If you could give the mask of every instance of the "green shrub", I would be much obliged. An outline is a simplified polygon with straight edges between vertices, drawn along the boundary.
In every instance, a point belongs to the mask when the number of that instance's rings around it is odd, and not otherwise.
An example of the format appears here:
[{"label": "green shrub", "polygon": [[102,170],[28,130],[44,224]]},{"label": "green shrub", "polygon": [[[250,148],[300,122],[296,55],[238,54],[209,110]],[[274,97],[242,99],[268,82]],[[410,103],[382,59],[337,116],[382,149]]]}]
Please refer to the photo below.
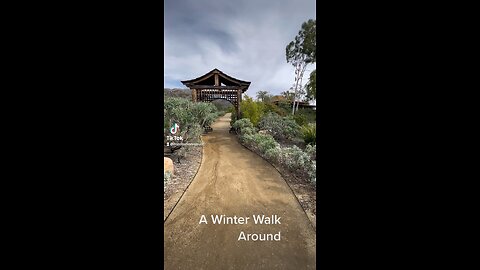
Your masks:
[{"label": "green shrub", "polygon": [[307,152],[302,151],[301,149],[296,146],[288,147],[280,147],[278,144],[274,147],[268,148],[265,152],[264,157],[271,161],[276,163],[288,169],[296,174],[301,175],[308,177],[311,182],[316,182],[316,161],[312,159],[312,154],[315,150],[314,151],[315,147],[310,147]]},{"label": "green shrub", "polygon": [[295,170],[299,169],[304,166],[305,166],[306,161],[310,160],[309,159],[308,155],[302,151],[299,147],[295,146],[291,146],[293,147],[288,147],[282,148],[282,150],[278,159],[284,165],[291,170]]},{"label": "green shrub", "polygon": [[241,118],[247,118],[256,126],[260,120],[263,114],[264,110],[264,106],[265,106],[263,102],[257,102],[252,99],[252,98],[245,95],[245,96],[240,105],[241,113]]},{"label": "green shrub", "polygon": [[287,112],[278,106],[273,103],[265,103],[264,108],[264,114],[268,114],[270,112],[279,114],[281,116],[286,116],[287,114]]},{"label": "green shrub", "polygon": [[173,123],[177,123],[180,127],[180,132],[174,135],[177,136],[182,136],[185,142],[194,142],[198,141],[200,136],[202,133],[202,127],[205,125],[210,125],[217,117],[217,109],[213,104],[200,102],[196,103],[184,98],[169,98],[164,100],[164,137],[170,135],[170,128]]},{"label": "green shrub", "polygon": [[312,182],[316,182],[315,176],[316,172],[316,162],[311,160],[309,155],[296,146],[292,146],[294,147],[285,148],[281,156],[281,162],[291,170],[302,174],[307,175]]},{"label": "green shrub", "polygon": [[306,144],[312,145],[316,144],[316,125],[314,124],[309,124],[301,127],[303,128],[300,130],[302,130],[303,138]]},{"label": "green shrub", "polygon": [[[248,146],[253,148],[256,150],[258,150],[259,154],[265,157],[267,152],[272,149],[273,149],[280,146],[279,145],[274,139],[271,135],[247,132],[245,132],[240,135],[240,138],[241,142]],[[250,130],[252,129],[247,127],[245,130]]]},{"label": "green shrub", "polygon": [[265,134],[261,134],[255,133],[253,137],[253,141],[258,149],[260,150],[262,154],[264,154],[270,149],[272,149],[279,145],[271,135]]},{"label": "green shrub", "polygon": [[305,152],[309,155],[312,160],[316,160],[316,145],[307,145],[305,149]]},{"label": "green shrub", "polygon": [[[307,177],[311,182],[316,183],[316,145],[307,145],[305,151],[302,151],[298,146],[286,147],[281,147],[279,143],[275,141],[274,135],[266,134],[262,134],[258,133],[249,119],[245,118],[237,121],[232,126],[240,130],[240,134],[239,138],[243,145],[248,146],[265,158],[288,169],[293,173]],[[283,118],[273,112],[263,117],[259,125],[264,128],[267,126],[276,130],[274,131],[281,134],[280,127],[299,127],[292,118]]]},{"label": "green shrub", "polygon": [[295,115],[298,119],[298,121],[302,121],[305,120],[305,122],[301,124],[299,122],[299,125],[303,125],[307,123],[315,123],[316,121],[316,111],[313,110],[308,108],[300,108],[299,110],[295,112]]},{"label": "green shrub", "polygon": [[244,118],[242,119],[236,120],[232,126],[233,127],[241,130],[242,129],[246,127],[248,127],[253,128],[254,126],[250,121],[248,118]]},{"label": "green shrub", "polygon": [[193,103],[192,110],[192,112],[195,116],[196,120],[202,127],[205,125],[211,125],[216,118],[217,116],[217,109],[212,103],[198,102],[197,103]]},{"label": "green shrub", "polygon": [[295,121],[291,115],[283,118],[284,134],[285,138],[292,140],[296,138],[302,137],[301,136],[301,126],[298,125]]},{"label": "green shrub", "polygon": [[282,101],[278,102],[277,106],[287,114],[291,114],[292,110],[292,104],[288,103],[290,102],[285,101]]},{"label": "green shrub", "polygon": [[316,161],[313,161],[311,165],[311,166],[308,167],[307,170],[308,175],[311,182],[316,183]]},{"label": "green shrub", "polygon": [[256,132],[255,128],[249,127],[245,127],[241,129],[241,134],[254,134]]},{"label": "green shrub", "polygon": [[291,140],[301,135],[300,130],[300,126],[290,117],[282,117],[275,113],[269,113],[264,115],[258,125],[260,129],[266,130],[276,139],[287,139]]},{"label": "green shrub", "polygon": [[278,144],[278,146],[268,149],[265,153],[265,158],[266,158],[271,161],[277,163],[279,162],[279,157],[282,150],[280,146]]},{"label": "green shrub", "polygon": [[294,121],[300,126],[306,125],[307,123],[307,118],[304,114],[296,113],[293,117]]},{"label": "green shrub", "polygon": [[236,120],[237,122],[237,117],[236,112],[234,109],[232,113],[231,111],[231,117],[230,126],[234,127],[233,126],[235,122]]},{"label": "green shrub", "polygon": [[217,118],[224,116],[227,112],[225,111],[218,111],[217,114]]},{"label": "green shrub", "polygon": [[268,134],[263,134],[257,133],[251,122],[247,119],[242,119],[234,122],[234,127],[241,129],[239,138],[242,143],[243,144],[250,147],[263,157],[288,169],[292,172],[296,174],[308,177],[311,182],[316,182],[316,146],[309,145],[308,144],[304,152],[298,146],[286,147],[281,147],[279,143],[275,141],[274,137]]},{"label": "green shrub", "polygon": [[180,125],[180,132],[174,135],[178,136],[182,136],[186,141],[195,141],[195,138],[199,137],[201,133],[198,128],[199,123],[195,115],[192,113],[194,105],[191,101],[183,98],[169,98],[164,100],[164,116],[166,128],[164,133],[165,137],[170,134],[170,128],[174,122]]},{"label": "green shrub", "polygon": [[252,133],[244,133],[239,136],[240,141],[245,145],[250,146],[252,145],[253,139],[254,134]]}]

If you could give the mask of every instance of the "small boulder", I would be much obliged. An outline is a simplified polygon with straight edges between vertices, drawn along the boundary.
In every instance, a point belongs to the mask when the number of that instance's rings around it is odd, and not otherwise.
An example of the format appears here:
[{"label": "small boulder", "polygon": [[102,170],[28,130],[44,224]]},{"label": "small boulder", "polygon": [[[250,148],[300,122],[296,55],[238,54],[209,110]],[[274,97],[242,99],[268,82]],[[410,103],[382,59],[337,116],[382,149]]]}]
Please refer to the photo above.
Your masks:
[{"label": "small boulder", "polygon": [[172,159],[168,158],[169,157],[164,157],[164,174],[166,171],[170,171],[173,176],[174,173],[174,167]]}]

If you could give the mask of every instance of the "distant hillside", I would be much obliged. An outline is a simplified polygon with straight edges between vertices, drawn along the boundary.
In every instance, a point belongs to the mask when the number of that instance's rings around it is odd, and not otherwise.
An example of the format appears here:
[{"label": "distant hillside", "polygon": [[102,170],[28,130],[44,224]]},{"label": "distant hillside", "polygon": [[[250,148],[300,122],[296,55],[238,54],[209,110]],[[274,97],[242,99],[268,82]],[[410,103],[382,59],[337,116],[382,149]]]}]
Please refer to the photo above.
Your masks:
[{"label": "distant hillside", "polygon": [[172,89],[168,88],[164,88],[164,97],[176,97],[191,98],[191,90],[189,89],[184,89],[174,88]]}]

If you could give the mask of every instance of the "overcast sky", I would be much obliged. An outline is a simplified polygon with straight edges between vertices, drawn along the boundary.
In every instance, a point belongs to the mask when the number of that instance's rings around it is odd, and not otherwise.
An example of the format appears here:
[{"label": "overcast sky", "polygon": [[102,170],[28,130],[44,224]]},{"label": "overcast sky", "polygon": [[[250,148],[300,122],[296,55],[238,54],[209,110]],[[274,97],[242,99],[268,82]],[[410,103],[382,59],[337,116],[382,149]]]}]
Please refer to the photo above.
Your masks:
[{"label": "overcast sky", "polygon": [[[174,0],[165,0],[164,33],[164,88],[186,88],[180,81],[196,78],[216,68],[233,77],[252,82],[246,94],[255,97],[257,91],[266,90],[273,94],[277,94],[290,88],[294,82],[294,69],[292,65],[286,62],[285,49],[288,43],[294,39],[300,29],[303,22],[309,19],[316,19],[315,9],[316,5],[315,0]],[[309,73],[316,67],[310,64],[307,68],[303,82],[306,83]]]}]

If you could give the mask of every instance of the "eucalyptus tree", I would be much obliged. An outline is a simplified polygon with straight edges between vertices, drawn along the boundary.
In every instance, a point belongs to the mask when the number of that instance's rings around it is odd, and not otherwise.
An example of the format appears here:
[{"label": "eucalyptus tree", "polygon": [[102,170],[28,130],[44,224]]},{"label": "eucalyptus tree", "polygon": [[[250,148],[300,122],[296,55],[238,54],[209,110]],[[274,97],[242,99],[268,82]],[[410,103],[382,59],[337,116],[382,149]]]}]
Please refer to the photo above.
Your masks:
[{"label": "eucalyptus tree", "polygon": [[286,48],[286,57],[287,63],[291,63],[295,69],[295,77],[294,96],[292,110],[292,114],[296,113],[295,112],[295,103],[297,99],[297,94],[299,89],[302,89],[302,82],[304,73],[307,66],[308,65],[316,62],[316,20],[310,19],[302,24],[301,28],[294,40],[289,43]]},{"label": "eucalyptus tree", "polygon": [[310,99],[316,99],[316,70],[313,70],[310,75],[309,80],[309,81],[306,86],[307,93],[307,97]]}]

